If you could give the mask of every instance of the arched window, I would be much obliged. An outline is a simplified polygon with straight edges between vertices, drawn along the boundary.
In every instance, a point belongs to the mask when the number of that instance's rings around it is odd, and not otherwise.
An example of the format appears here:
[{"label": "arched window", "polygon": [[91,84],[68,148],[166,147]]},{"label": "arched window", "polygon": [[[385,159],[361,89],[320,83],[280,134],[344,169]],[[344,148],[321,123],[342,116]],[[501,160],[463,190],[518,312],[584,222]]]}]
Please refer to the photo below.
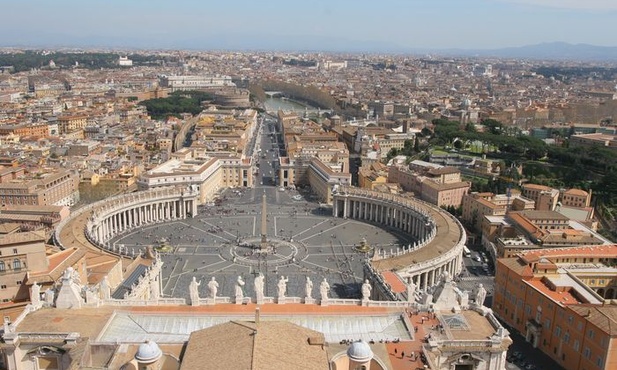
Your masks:
[{"label": "arched window", "polygon": [[0,272],[4,272],[6,269],[5,263],[4,261],[0,261]]},{"label": "arched window", "polygon": [[21,268],[21,261],[18,259],[14,259],[13,262],[13,269],[16,270],[20,270]]}]

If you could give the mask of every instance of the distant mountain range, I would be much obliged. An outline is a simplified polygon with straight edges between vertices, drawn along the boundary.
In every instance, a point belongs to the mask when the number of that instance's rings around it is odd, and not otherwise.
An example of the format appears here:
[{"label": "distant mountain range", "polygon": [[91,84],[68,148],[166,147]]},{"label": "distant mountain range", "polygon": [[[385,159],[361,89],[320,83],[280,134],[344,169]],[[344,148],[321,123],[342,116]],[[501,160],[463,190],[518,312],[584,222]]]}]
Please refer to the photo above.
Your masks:
[{"label": "distant mountain range", "polygon": [[123,37],[62,35],[50,34],[40,35],[36,42],[24,35],[6,35],[4,42],[0,41],[0,46],[9,46],[39,48],[53,48],[66,47],[89,48],[158,49],[230,50],[305,51],[356,53],[389,53],[423,55],[427,54],[447,56],[469,56],[525,59],[596,61],[617,61],[617,47],[598,46],[587,44],[573,44],[562,42],[553,42],[522,46],[491,49],[470,49],[456,48],[446,49],[412,48],[381,41],[362,41],[343,38],[308,35],[303,36],[280,34],[274,35],[212,34],[191,38],[175,38],[170,35],[158,35],[155,39],[132,36]]},{"label": "distant mountain range", "polygon": [[617,61],[617,47],[598,46],[587,44],[573,44],[562,42],[552,42],[550,43],[543,43],[518,47],[511,47],[496,49],[455,49],[433,50],[433,52],[441,55],[462,56],[496,57],[501,58],[531,59],[554,60],[604,61]]}]

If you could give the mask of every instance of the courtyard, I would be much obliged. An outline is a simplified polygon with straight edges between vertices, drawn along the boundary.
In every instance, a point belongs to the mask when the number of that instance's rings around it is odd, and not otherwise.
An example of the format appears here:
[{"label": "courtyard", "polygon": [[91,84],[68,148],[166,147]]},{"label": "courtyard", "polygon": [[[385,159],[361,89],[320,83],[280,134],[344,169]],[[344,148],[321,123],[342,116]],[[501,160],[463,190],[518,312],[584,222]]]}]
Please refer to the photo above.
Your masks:
[{"label": "courtyard", "polygon": [[[199,207],[198,214],[192,218],[145,226],[116,236],[110,243],[142,253],[149,245],[158,251],[164,264],[162,270],[162,292],[164,297],[189,298],[189,285],[194,276],[199,283],[199,297],[208,296],[207,282],[214,276],[219,285],[218,296],[233,296],[237,279],[240,275],[246,284],[243,288],[245,296],[256,297],[252,281],[261,273],[264,277],[264,292],[266,297],[277,297],[277,284],[281,276],[287,278],[287,297],[305,297],[305,283],[308,276],[313,283],[312,298],[319,298],[319,285],[325,277],[331,288],[329,298],[361,298],[360,288],[364,279],[364,264],[375,249],[391,249],[414,242],[411,238],[394,229],[385,229],[381,226],[352,220],[332,217],[330,209],[312,200],[309,193],[266,187],[227,189],[220,194],[217,201]],[[262,198],[265,193],[267,204],[267,239],[269,247],[267,251],[260,250],[262,217]],[[363,242],[372,248],[367,253],[357,249]]]}]

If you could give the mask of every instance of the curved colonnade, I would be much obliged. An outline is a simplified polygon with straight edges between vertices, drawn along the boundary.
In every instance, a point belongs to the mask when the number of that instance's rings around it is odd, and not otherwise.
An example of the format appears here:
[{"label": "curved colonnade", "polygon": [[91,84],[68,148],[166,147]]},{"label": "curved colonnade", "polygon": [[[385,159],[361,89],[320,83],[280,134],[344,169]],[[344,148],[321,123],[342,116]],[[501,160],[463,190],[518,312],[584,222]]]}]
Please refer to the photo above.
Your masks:
[{"label": "curved colonnade", "polygon": [[448,213],[429,203],[416,199],[350,187],[342,187],[333,198],[333,216],[372,222],[397,229],[414,237],[418,241],[408,246],[388,251],[383,250],[377,251],[369,267],[373,274],[379,277],[386,271],[394,271],[408,283],[412,282],[423,291],[439,282],[440,277],[446,272],[451,276],[457,275],[462,269],[463,248],[466,242],[466,233],[458,220]]},{"label": "curved colonnade", "polygon": [[[407,246],[388,251],[384,250],[378,251],[367,268],[380,285],[385,285],[382,272],[391,271],[395,272],[408,283],[413,282],[417,288],[424,290],[438,283],[441,275],[445,272],[453,276],[461,272],[463,247],[466,241],[466,235],[460,223],[448,213],[432,205],[420,200],[349,187],[342,187],[334,197],[333,211],[335,217],[348,218],[375,223],[395,228],[414,237],[417,241]],[[56,228],[54,236],[56,244],[63,248],[78,247],[102,249],[117,254],[132,256],[128,251],[108,245],[109,240],[119,233],[150,224],[187,218],[197,214],[198,193],[185,188],[161,188],[113,197],[84,207],[76,211]],[[392,292],[390,298],[397,299]]]},{"label": "curved colonnade", "polygon": [[55,244],[63,248],[78,247],[106,249],[117,254],[129,255],[128,251],[111,245],[107,242],[116,235],[134,228],[156,223],[191,217],[197,214],[198,192],[189,189],[176,187],[168,187],[117,196],[103,200],[81,208],[76,211],[68,218],[59,224],[54,233]]}]

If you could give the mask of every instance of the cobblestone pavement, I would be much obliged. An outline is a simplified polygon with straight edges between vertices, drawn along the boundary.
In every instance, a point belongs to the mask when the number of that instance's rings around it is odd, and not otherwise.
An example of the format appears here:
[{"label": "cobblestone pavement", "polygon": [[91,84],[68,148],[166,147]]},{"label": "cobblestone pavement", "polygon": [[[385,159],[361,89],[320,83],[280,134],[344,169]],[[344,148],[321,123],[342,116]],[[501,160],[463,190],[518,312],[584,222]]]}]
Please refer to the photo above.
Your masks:
[{"label": "cobblestone pavement", "polygon": [[[188,286],[194,276],[202,283],[198,289],[201,297],[207,296],[207,283],[213,275],[219,284],[218,296],[232,296],[238,275],[245,281],[244,295],[254,297],[253,280],[261,272],[265,278],[265,297],[277,297],[277,284],[281,276],[288,277],[287,297],[305,297],[305,284],[307,275],[313,282],[312,298],[319,298],[319,286],[324,277],[331,286],[330,298],[361,298],[360,288],[364,277],[362,262],[368,256],[355,250],[363,238],[372,246],[386,249],[414,242],[409,237],[393,229],[386,229],[367,223],[331,217],[329,210],[304,197],[304,193],[289,190],[283,191],[273,187],[258,187],[251,189],[229,189],[220,195],[221,203],[200,206],[198,215],[193,218],[148,226],[117,236],[111,242],[129,249],[142,250],[149,245],[155,246],[168,245],[167,251],[161,253],[164,264],[162,280],[164,296],[189,298]],[[270,244],[268,253],[258,253],[256,246],[260,246],[261,226],[261,201],[264,193],[267,200],[267,236]]]}]

